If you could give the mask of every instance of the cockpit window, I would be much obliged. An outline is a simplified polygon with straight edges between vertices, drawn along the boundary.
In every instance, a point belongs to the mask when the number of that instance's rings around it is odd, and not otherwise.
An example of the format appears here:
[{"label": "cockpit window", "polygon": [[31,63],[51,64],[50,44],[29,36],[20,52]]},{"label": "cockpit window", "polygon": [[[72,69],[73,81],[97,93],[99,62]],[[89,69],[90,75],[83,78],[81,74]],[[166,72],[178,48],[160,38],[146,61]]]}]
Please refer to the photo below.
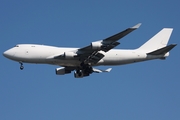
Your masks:
[{"label": "cockpit window", "polygon": [[19,45],[14,46],[17,47],[19,47]]}]

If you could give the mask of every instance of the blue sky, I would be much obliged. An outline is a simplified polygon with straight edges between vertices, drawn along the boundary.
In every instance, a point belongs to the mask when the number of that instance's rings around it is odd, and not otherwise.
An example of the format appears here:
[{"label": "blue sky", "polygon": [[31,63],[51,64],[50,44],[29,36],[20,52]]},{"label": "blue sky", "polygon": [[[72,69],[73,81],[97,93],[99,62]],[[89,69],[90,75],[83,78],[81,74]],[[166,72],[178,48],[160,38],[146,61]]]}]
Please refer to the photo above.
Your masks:
[{"label": "blue sky", "polygon": [[[120,40],[121,44],[117,48],[129,49],[138,47],[150,38],[164,27],[172,27],[174,30],[169,43],[175,43],[179,44],[171,52],[170,56],[165,60],[157,60],[127,65],[112,67],[113,69],[110,73],[98,74],[93,74],[89,77],[81,79],[75,79],[72,74],[61,76],[55,75],[54,69],[59,66],[28,64],[24,64],[25,69],[22,71],[19,70],[19,63],[6,59],[1,54],[0,83],[0,120],[37,120],[41,119],[46,120],[85,120],[137,120],[158,120],[160,119],[167,120],[171,119],[176,120],[180,119],[180,58],[179,49],[180,42],[179,37],[180,25],[179,6],[180,2],[177,0],[164,0],[148,1],[138,0],[134,2],[129,1],[111,0],[98,1],[93,0],[89,1],[81,0],[72,1],[44,0],[33,0],[29,1],[19,0],[0,0],[0,42],[1,46],[0,49],[1,53],[19,43],[32,43],[59,46],[80,47],[88,45],[93,41],[103,39],[134,25],[141,22],[142,26],[137,30]],[[102,68],[109,68],[107,67],[99,67]]]}]

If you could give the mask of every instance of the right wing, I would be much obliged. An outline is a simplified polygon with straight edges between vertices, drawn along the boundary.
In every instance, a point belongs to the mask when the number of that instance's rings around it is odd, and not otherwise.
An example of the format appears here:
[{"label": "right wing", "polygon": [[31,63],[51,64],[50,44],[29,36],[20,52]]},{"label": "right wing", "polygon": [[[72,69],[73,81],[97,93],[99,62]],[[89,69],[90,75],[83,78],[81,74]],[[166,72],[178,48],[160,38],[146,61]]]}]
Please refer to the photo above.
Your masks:
[{"label": "right wing", "polygon": [[141,23],[140,23],[136,25],[123,31],[118,33],[114,35],[109,37],[102,40],[93,42],[88,46],[78,49],[77,53],[78,55],[76,56],[80,58],[78,59],[81,60],[81,61],[86,63],[95,64],[103,58],[104,56],[102,52],[98,52],[101,51],[107,52],[121,43],[117,42],[117,41],[133,31],[140,27]]},{"label": "right wing", "polygon": [[[141,23],[138,24],[132,27],[128,28],[125,30],[114,35],[99,41],[92,42],[90,45],[82,48],[80,48],[75,51],[70,51],[66,53],[72,53],[69,55],[77,54],[73,57],[78,58],[81,63],[88,64],[92,65],[98,63],[104,56],[103,52],[107,52],[121,43],[117,42],[117,41],[130,33],[140,27]],[[62,59],[66,56],[62,54],[61,55],[57,55],[53,57],[56,59]]]}]

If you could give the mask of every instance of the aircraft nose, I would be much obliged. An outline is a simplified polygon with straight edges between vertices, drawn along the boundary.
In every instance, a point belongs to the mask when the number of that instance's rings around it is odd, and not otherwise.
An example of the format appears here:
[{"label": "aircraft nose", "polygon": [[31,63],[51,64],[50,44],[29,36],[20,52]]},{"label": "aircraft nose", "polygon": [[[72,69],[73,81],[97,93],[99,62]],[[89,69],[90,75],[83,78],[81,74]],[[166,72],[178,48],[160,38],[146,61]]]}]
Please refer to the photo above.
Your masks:
[{"label": "aircraft nose", "polygon": [[4,52],[3,55],[3,56],[7,58],[11,58],[14,54],[11,50],[8,50]]},{"label": "aircraft nose", "polygon": [[4,57],[7,57],[8,56],[8,52],[6,50],[3,54]]}]

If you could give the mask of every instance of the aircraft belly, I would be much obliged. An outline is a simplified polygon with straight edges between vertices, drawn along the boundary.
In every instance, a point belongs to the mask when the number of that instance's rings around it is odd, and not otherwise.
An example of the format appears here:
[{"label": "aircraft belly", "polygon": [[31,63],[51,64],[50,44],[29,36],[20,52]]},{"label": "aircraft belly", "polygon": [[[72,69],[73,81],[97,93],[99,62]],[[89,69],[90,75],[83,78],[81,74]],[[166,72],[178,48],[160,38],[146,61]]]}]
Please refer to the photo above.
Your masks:
[{"label": "aircraft belly", "polygon": [[76,60],[65,60],[51,59],[52,60],[48,59],[45,61],[49,64],[57,65],[62,66],[79,66],[80,65],[80,61]]}]

